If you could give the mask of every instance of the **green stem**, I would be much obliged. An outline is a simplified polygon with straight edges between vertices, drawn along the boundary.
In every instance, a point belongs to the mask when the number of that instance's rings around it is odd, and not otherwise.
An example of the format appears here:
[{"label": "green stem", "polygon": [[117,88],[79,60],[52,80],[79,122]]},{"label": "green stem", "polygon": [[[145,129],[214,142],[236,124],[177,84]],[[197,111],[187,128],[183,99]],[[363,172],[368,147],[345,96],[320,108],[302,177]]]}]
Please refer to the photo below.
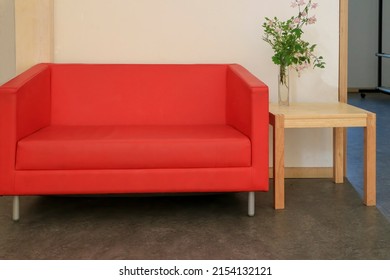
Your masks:
[{"label": "green stem", "polygon": [[287,76],[288,67],[286,66],[280,65],[279,71],[279,75],[280,83],[284,85],[287,85],[286,74]]}]

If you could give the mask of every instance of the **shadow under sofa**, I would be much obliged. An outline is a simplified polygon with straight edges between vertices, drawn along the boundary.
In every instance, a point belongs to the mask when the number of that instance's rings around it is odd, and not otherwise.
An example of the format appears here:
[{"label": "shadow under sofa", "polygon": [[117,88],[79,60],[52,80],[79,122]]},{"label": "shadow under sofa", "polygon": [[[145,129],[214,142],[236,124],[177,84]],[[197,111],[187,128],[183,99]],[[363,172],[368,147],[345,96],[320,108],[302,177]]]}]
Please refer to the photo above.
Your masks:
[{"label": "shadow under sofa", "polygon": [[48,63],[36,65],[0,87],[0,195],[14,196],[13,219],[19,220],[19,196],[32,195],[97,194],[152,193],[249,192],[248,215],[254,216],[254,191],[268,191],[268,87],[244,68],[236,64],[56,64]]}]

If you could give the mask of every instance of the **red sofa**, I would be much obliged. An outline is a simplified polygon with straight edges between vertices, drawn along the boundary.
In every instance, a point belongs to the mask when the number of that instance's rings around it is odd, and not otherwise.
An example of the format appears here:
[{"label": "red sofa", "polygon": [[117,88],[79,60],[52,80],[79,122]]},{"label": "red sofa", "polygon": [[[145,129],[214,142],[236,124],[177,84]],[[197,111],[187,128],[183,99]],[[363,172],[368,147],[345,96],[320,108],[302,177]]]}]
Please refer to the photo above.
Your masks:
[{"label": "red sofa", "polygon": [[268,191],[268,87],[240,65],[154,65],[38,64],[0,87],[0,195],[14,196],[14,221],[19,218],[19,196],[28,195],[93,194],[217,192],[249,192],[249,215],[254,215],[254,191]]}]

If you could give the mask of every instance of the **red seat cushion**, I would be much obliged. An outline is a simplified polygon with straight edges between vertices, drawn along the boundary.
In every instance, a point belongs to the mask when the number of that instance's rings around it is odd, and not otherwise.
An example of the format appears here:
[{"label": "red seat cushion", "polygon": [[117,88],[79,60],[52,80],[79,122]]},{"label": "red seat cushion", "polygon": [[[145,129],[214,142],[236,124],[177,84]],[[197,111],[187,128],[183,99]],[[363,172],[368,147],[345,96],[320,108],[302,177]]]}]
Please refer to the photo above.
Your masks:
[{"label": "red seat cushion", "polygon": [[246,167],[251,165],[251,143],[247,137],[228,125],[150,126],[140,126],[50,126],[36,132],[18,142],[16,168],[20,170],[109,169],[127,169],[164,168],[202,168],[225,167]]}]

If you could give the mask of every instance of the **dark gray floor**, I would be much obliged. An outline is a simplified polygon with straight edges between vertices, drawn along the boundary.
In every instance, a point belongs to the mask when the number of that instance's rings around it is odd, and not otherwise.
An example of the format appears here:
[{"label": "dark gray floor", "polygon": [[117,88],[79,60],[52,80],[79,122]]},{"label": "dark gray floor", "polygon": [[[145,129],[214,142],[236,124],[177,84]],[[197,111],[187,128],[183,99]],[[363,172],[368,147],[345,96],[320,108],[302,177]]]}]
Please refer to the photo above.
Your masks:
[{"label": "dark gray floor", "polygon": [[[349,94],[349,103],[359,107],[373,112],[377,114],[377,207],[386,217],[390,221],[390,96],[382,93],[367,93],[366,98],[361,98],[360,94]],[[347,175],[351,183],[362,197],[363,189],[363,142],[363,128],[348,128],[348,155],[347,153],[348,162]]]},{"label": "dark gray floor", "polygon": [[256,194],[256,217],[246,217],[247,195],[242,193],[216,195],[141,197],[27,197],[21,199],[21,220],[16,223],[11,221],[11,197],[0,197],[0,259],[390,259],[390,225],[379,211],[374,207],[365,207],[358,194],[349,183],[337,185],[326,179],[295,180],[291,179],[286,181],[286,210],[276,211],[272,208],[272,192]]}]

